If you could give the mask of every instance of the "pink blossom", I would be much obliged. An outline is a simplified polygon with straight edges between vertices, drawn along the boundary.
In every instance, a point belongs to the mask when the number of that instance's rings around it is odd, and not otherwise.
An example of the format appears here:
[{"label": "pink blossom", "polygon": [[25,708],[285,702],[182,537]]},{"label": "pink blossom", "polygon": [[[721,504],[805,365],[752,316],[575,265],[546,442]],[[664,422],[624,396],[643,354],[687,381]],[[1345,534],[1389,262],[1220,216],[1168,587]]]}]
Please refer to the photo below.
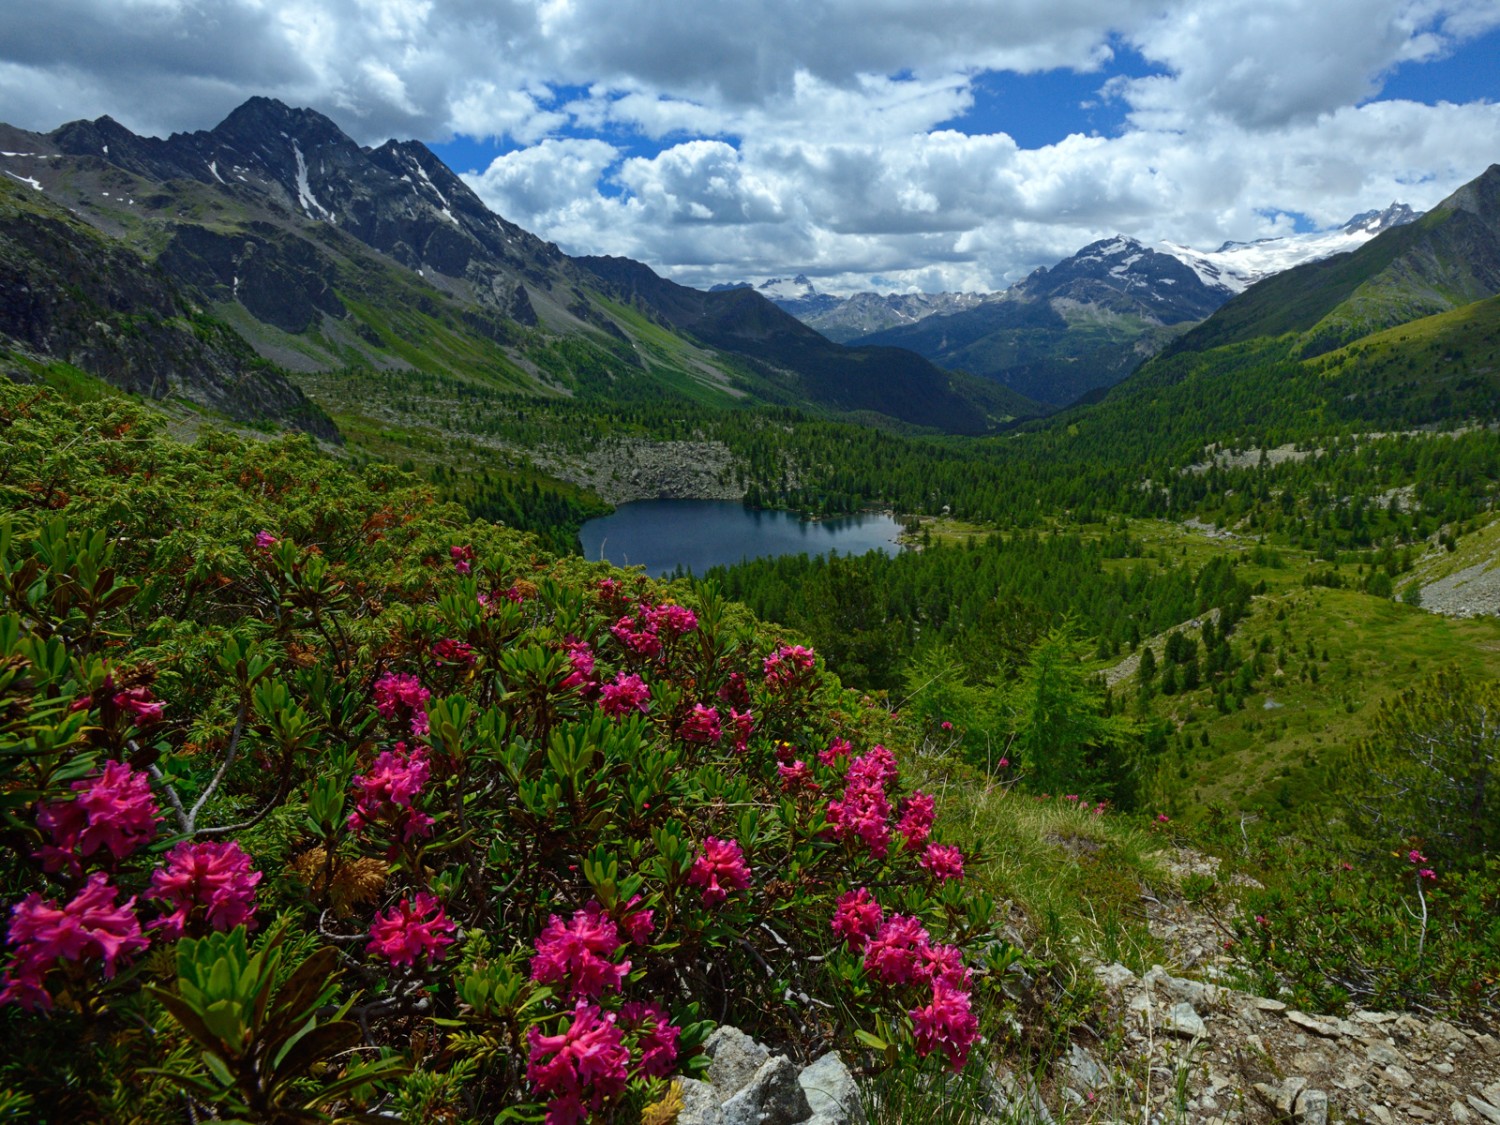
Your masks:
[{"label": "pink blossom", "polygon": [[851,762],[846,777],[851,784],[857,783],[883,787],[895,781],[900,774],[893,752],[878,743],[870,751]]},{"label": "pink blossom", "polygon": [[614,1014],[604,1012],[589,1001],[579,1000],[575,1006],[571,1023],[557,1035],[545,1035],[535,1026],[528,1028],[529,1058],[526,1077],[541,1094],[550,1095],[545,1125],[582,1125],[591,1113],[599,1113],[606,1101],[624,1092],[628,1074],[629,1056]]},{"label": "pink blossom", "polygon": [[1007,768],[1010,764],[1007,757],[1002,757],[997,764],[999,768]]},{"label": "pink blossom", "polygon": [[677,1044],[681,1029],[670,1023],[669,1014],[656,1003],[636,1001],[623,1004],[620,1010],[620,1018],[626,1031],[634,1032],[636,1048],[640,1051],[639,1072],[651,1077],[667,1077],[675,1069],[678,1051]]},{"label": "pink blossom", "polygon": [[380,753],[369,772],[352,778],[351,787],[357,804],[348,819],[349,826],[357,832],[374,823],[386,823],[393,834],[406,843],[417,837],[430,835],[433,818],[415,808],[414,803],[429,779],[431,768],[425,748],[419,745],[410,748],[402,741],[393,750]]},{"label": "pink blossom", "polygon": [[940,729],[945,732],[951,732],[953,729],[953,725],[951,721],[943,720],[940,725]]},{"label": "pink blossom", "polygon": [[691,713],[679,724],[677,735],[685,741],[704,743],[717,743],[721,738],[722,734],[719,717],[716,709],[702,704],[694,704]]},{"label": "pink blossom", "polygon": [[1426,863],[1428,858],[1416,849],[1412,849],[1408,854],[1408,859],[1413,865]]},{"label": "pink blossom", "polygon": [[842,895],[837,902],[831,925],[833,932],[844,940],[847,947],[856,950],[863,950],[879,930],[883,921],[883,912],[878,902],[874,900],[867,888],[862,887]]},{"label": "pink blossom", "polygon": [[783,791],[794,793],[801,790],[817,792],[820,788],[814,779],[811,769],[805,761],[798,760],[790,764],[782,764],[777,766]]},{"label": "pink blossom", "polygon": [[848,740],[837,737],[832,740],[827,748],[819,753],[818,758],[820,764],[829,767],[836,767],[840,759],[852,753],[853,747]]},{"label": "pink blossom", "polygon": [[384,957],[394,966],[414,967],[419,957],[424,957],[429,965],[442,960],[447,946],[452,944],[457,927],[446,915],[440,902],[430,893],[420,891],[413,900],[405,897],[386,914],[377,914],[372,924],[367,950]]},{"label": "pink blossom", "polygon": [[671,635],[678,636],[694,631],[698,628],[698,621],[694,612],[682,606],[667,604],[658,607],[649,615],[659,629]]},{"label": "pink blossom", "polygon": [[630,969],[630,961],[614,963],[610,960],[624,945],[618,928],[597,903],[590,903],[587,907],[575,913],[569,923],[554,914],[535,943],[536,952],[531,961],[531,976],[537,983],[564,985],[568,996],[596,998],[606,991],[619,991]]},{"label": "pink blossom", "polygon": [[960,1071],[966,1063],[970,1049],[978,1037],[978,1020],[971,1010],[969,993],[939,980],[933,980],[933,999],[929,1005],[910,1011],[918,1054],[924,1057],[940,1048],[946,1055],[953,1071]]},{"label": "pink blossom", "polygon": [[747,747],[748,741],[755,729],[755,722],[753,714],[748,710],[740,711],[731,706],[729,710],[730,723],[734,730],[734,748],[736,752],[743,753]]},{"label": "pink blossom", "polygon": [[165,867],[153,871],[150,883],[151,897],[177,908],[153,924],[169,939],[180,938],[188,929],[201,930],[201,924],[190,926],[190,922],[206,923],[209,928],[222,931],[244,924],[254,929],[256,887],[263,875],[251,868],[251,860],[236,841],[210,842],[179,843],[167,854]]},{"label": "pink blossom", "polygon": [[130,715],[135,725],[142,727],[161,721],[164,711],[164,704],[151,698],[150,690],[142,684],[113,694],[111,701],[115,708]]},{"label": "pink blossom", "polygon": [[474,549],[470,546],[450,546],[450,555],[455,571],[462,575],[468,575],[471,571],[473,562],[476,557]]},{"label": "pink blossom", "polygon": [[750,705],[748,686],[743,675],[738,672],[731,672],[717,694],[718,698],[735,707],[748,709]]},{"label": "pink blossom", "polygon": [[914,791],[901,806],[901,816],[896,829],[905,839],[905,850],[916,850],[929,839],[935,816],[935,801],[933,797],[920,791]]},{"label": "pink blossom", "polygon": [[16,1002],[29,1011],[52,1007],[42,979],[59,961],[102,960],[105,978],[114,977],[120,961],[149,946],[133,911],[134,897],[116,906],[117,891],[102,872],[95,872],[74,898],[61,908],[34,891],[14,907],[7,937],[17,954],[3,976],[0,1004]]},{"label": "pink blossom", "polygon": [[801,645],[782,645],[763,660],[764,681],[767,687],[774,692],[779,692],[803,679],[813,671],[815,666],[813,650]]},{"label": "pink blossom", "polygon": [[257,549],[266,550],[276,545],[279,541],[278,537],[267,530],[259,530],[254,537],[254,544]]},{"label": "pink blossom", "polygon": [[623,905],[625,913],[621,921],[624,929],[631,942],[638,945],[646,945],[654,930],[654,909],[636,909],[642,901],[641,895],[636,895]]},{"label": "pink blossom", "polygon": [[964,874],[964,863],[962,853],[957,846],[930,843],[923,856],[918,862],[920,866],[927,870],[935,878],[940,880],[955,879],[962,879]]},{"label": "pink blossom", "polygon": [[37,807],[37,826],[51,835],[53,841],[35,853],[49,872],[65,867],[75,874],[80,873],[83,860],[104,848],[118,861],[152,840],[156,833],[159,810],[150,790],[149,775],[117,760],[107,760],[101,772],[72,783],[70,788],[78,795],[71,800],[48,802]]},{"label": "pink blossom", "polygon": [[916,918],[898,914],[894,914],[883,923],[865,949],[864,968],[875,979],[888,985],[903,985],[918,977],[920,964],[920,950],[929,945],[929,934]]},{"label": "pink blossom", "polygon": [[622,616],[609,630],[628,651],[643,657],[653,657],[661,653],[661,643],[657,633],[657,623],[644,614],[638,623],[636,617]]},{"label": "pink blossom", "polygon": [[417,675],[386,672],[374,685],[374,694],[377,711],[386,719],[396,719],[404,712],[425,710],[431,693],[421,685]]},{"label": "pink blossom", "polygon": [[917,948],[918,964],[915,975],[921,979],[931,981],[940,980],[953,987],[968,988],[972,976],[963,962],[961,949],[952,945],[933,945],[922,943]]},{"label": "pink blossom", "polygon": [[651,696],[649,688],[639,675],[622,673],[613,681],[605,685],[600,694],[599,707],[607,716],[618,717],[633,711],[647,712]]},{"label": "pink blossom", "polygon": [[472,665],[476,659],[476,652],[473,646],[468,643],[449,638],[443,638],[431,645],[433,654],[439,660],[449,663]]},{"label": "pink blossom", "polygon": [[705,839],[702,852],[695,860],[687,876],[688,883],[702,888],[704,903],[713,906],[725,900],[730,892],[747,889],[750,885],[751,873],[738,841],[726,841],[711,836]]},{"label": "pink blossom", "polygon": [[1435,881],[1437,877],[1434,870],[1430,868],[1422,868],[1417,873],[1419,878],[1431,881]]},{"label": "pink blossom", "polygon": [[1163,813],[1158,813],[1155,818],[1156,822],[1162,824],[1170,823],[1170,817]]},{"label": "pink blossom", "polygon": [[595,663],[595,655],[587,642],[577,640],[569,636],[563,646],[570,665],[570,674],[559,684],[562,689],[578,688],[585,697],[590,697],[598,687],[594,677]]}]

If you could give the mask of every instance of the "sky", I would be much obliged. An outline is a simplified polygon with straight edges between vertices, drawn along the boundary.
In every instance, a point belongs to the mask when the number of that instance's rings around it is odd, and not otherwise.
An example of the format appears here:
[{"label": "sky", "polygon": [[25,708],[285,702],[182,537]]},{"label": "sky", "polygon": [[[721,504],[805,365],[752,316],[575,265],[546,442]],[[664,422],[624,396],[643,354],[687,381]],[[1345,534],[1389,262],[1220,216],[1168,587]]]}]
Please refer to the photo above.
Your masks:
[{"label": "sky", "polygon": [[581,0],[35,0],[0,4],[0,120],[35,131],[107,113],[140,134],[207,129],[256,93],[321,110],[362,144],[412,138],[427,142],[497,212],[575,254],[626,254],[685,284],[700,286],[806,273],[822,292],[994,290],[1114,233],[1201,247],[1337,226],[1356,213],[1402,201],[1423,210],[1500,160],[1500,0]]}]

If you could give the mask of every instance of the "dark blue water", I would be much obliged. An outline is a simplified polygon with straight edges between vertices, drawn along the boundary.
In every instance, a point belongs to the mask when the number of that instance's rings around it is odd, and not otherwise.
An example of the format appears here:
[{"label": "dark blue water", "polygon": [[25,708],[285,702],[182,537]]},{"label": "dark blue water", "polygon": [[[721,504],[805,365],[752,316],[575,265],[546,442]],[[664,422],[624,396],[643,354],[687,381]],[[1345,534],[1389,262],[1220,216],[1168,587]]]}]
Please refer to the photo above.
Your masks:
[{"label": "dark blue water", "polygon": [[870,514],[814,521],[803,520],[795,513],[749,510],[736,501],[660,500],[621,504],[613,514],[586,522],[579,533],[585,559],[605,559],[620,566],[644,566],[648,574],[658,577],[673,573],[678,566],[699,575],[715,565],[732,565],[746,559],[794,554],[862,554],[874,549],[895,555],[900,525],[889,516]]}]

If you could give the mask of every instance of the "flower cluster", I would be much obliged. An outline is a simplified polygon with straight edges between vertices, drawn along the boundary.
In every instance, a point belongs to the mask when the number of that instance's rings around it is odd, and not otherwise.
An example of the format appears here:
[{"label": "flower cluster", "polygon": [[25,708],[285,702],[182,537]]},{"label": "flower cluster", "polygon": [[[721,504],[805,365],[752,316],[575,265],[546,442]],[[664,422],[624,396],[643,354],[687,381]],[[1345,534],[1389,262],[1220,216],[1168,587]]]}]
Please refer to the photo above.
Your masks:
[{"label": "flower cluster", "polygon": [[638,674],[622,673],[613,681],[605,685],[600,692],[599,707],[608,716],[619,717],[634,711],[644,713],[648,711],[651,695],[649,687]]},{"label": "flower cluster", "polygon": [[638,656],[650,658],[659,655],[661,651],[661,641],[658,635],[659,624],[655,618],[644,613],[638,616],[622,616],[610,629],[611,634],[629,651]]},{"label": "flower cluster", "polygon": [[594,675],[596,659],[593,651],[588,643],[569,636],[564,643],[563,648],[570,665],[569,675],[558,685],[563,689],[577,689],[585,699],[592,698],[598,691],[598,683]]},{"label": "flower cluster", "polygon": [[897,830],[905,839],[905,849],[910,851],[917,849],[928,840],[935,818],[935,801],[932,796],[918,790],[913,792],[900,806],[900,818],[897,825]]},{"label": "flower cluster", "polygon": [[425,748],[419,745],[409,748],[405,742],[398,742],[393,750],[381,752],[369,772],[352,778],[351,787],[357,804],[348,819],[349,826],[357,832],[375,823],[384,824],[394,838],[404,843],[430,835],[434,821],[432,817],[414,807],[414,801],[429,780],[431,769]]},{"label": "flower cluster", "polygon": [[868,753],[852,760],[846,775],[846,788],[842,799],[828,802],[827,821],[833,834],[844,841],[860,840],[874,858],[884,859],[889,850],[891,809],[886,792],[887,783],[896,779],[898,771],[894,757],[888,749],[877,744]]},{"label": "flower cluster", "polygon": [[50,835],[52,842],[36,852],[48,872],[66,868],[75,875],[80,874],[83,862],[104,848],[117,862],[151,841],[156,834],[159,809],[152,794],[148,775],[120,761],[107,760],[101,772],[73,783],[70,788],[77,794],[73,799],[42,804],[36,814],[37,826]]},{"label": "flower cluster", "polygon": [[579,1000],[573,1010],[571,1023],[556,1035],[545,1035],[535,1026],[528,1029],[529,1057],[526,1077],[538,1091],[549,1096],[545,1125],[579,1125],[603,1108],[606,1100],[620,1096],[628,1079],[629,1054],[614,1014],[605,1012],[587,1000]]},{"label": "flower cluster", "polygon": [[531,976],[537,983],[558,985],[569,997],[596,999],[606,991],[618,992],[630,969],[631,962],[627,960],[616,963],[611,960],[624,946],[617,924],[606,915],[598,903],[592,903],[575,913],[568,923],[555,914],[550,917],[547,925],[535,943],[535,954],[531,960]]},{"label": "flower cluster", "polygon": [[956,846],[930,843],[923,856],[919,861],[919,865],[928,871],[936,880],[963,879],[964,867],[962,852]]},{"label": "flower cluster", "polygon": [[665,1010],[654,1002],[626,1002],[621,1008],[620,1017],[626,1030],[634,1033],[636,1046],[640,1054],[639,1072],[651,1077],[667,1077],[675,1069],[678,1053],[678,1042],[681,1029],[671,1024]]},{"label": "flower cluster", "polygon": [[782,645],[763,660],[763,669],[765,684],[772,692],[780,692],[807,678],[815,668],[815,655],[812,649],[802,645]]},{"label": "flower cluster", "polygon": [[705,904],[712,906],[724,901],[731,892],[747,889],[750,885],[751,873],[739,843],[733,840],[727,841],[711,836],[705,839],[702,852],[695,860],[687,876],[688,883],[701,888]]},{"label": "flower cluster", "polygon": [[862,887],[845,894],[839,898],[831,924],[832,931],[844,940],[847,947],[854,950],[863,950],[880,929],[884,919],[882,909],[867,888]]},{"label": "flower cluster", "polygon": [[375,682],[374,689],[376,708],[380,715],[388,720],[397,721],[409,717],[412,734],[420,736],[427,734],[428,726],[426,707],[431,693],[422,686],[415,675],[388,672]]},{"label": "flower cluster", "polygon": [[413,968],[419,958],[424,958],[429,965],[443,958],[446,947],[452,944],[457,927],[446,915],[442,906],[434,896],[426,892],[419,892],[414,899],[404,898],[386,914],[377,913],[371,927],[367,950],[385,958],[392,966]]},{"label": "flower cluster", "polygon": [[117,891],[102,872],[94,872],[76,896],[62,907],[34,892],[13,907],[8,939],[16,951],[14,960],[4,973],[0,1004],[17,1003],[29,1011],[50,1008],[52,1001],[44,986],[44,975],[61,961],[79,962],[89,958],[102,961],[105,978],[113,978],[120,962],[150,945],[133,911],[134,897],[116,906]]},{"label": "flower cluster", "polygon": [[720,719],[716,709],[702,704],[695,704],[689,713],[678,726],[677,735],[685,741],[700,743],[717,743],[722,737]]},{"label": "flower cluster", "polygon": [[149,896],[176,908],[151,925],[161,928],[165,937],[176,939],[189,932],[200,932],[205,926],[215,930],[227,930],[243,924],[253,929],[256,906],[256,888],[263,875],[251,868],[251,860],[236,841],[209,842],[179,843],[167,854],[165,866],[152,872]]},{"label": "flower cluster", "polygon": [[932,1001],[927,1005],[908,1012],[913,1025],[918,1053],[925,1056],[938,1049],[944,1050],[953,1071],[961,1070],[967,1062],[969,1051],[978,1037],[978,1020],[971,1010],[970,993],[934,978],[932,989]]},{"label": "flower cluster", "polygon": [[444,638],[439,640],[432,645],[432,654],[439,660],[446,663],[472,665],[476,662],[476,650],[469,643],[450,638]]},{"label": "flower cluster", "polygon": [[468,575],[472,569],[472,564],[477,556],[472,546],[464,545],[456,545],[449,548],[450,559],[456,572],[462,575]]}]

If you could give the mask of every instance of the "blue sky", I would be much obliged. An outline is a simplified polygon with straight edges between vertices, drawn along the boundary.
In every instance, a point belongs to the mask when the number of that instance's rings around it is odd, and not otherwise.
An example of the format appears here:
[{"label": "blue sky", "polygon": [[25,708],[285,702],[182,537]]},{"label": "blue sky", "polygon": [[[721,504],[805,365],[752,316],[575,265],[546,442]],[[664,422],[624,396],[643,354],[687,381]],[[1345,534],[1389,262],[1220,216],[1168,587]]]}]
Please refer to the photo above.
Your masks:
[{"label": "blue sky", "polygon": [[1336,226],[1355,213],[1401,201],[1425,209],[1500,158],[1500,10],[1498,0],[735,0],[218,0],[206,5],[168,0],[56,0],[0,6],[0,106],[10,123],[38,130],[106,112],[143,134],[210,127],[251,94],[319,108],[364,144],[395,137],[424,139],[498,212],[575,253],[628,254],[689,285],[807,272],[822,288],[993,289],[1113,233],[1202,247]]}]

